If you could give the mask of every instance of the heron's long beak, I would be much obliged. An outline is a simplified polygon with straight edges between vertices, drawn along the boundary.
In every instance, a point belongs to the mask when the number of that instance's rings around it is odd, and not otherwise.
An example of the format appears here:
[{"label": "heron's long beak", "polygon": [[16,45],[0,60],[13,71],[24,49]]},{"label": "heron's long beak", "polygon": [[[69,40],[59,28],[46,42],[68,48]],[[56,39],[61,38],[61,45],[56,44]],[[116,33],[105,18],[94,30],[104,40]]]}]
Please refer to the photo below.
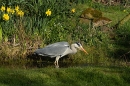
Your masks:
[{"label": "heron's long beak", "polygon": [[87,54],[89,53],[82,47],[80,47],[82,51],[83,51]]}]

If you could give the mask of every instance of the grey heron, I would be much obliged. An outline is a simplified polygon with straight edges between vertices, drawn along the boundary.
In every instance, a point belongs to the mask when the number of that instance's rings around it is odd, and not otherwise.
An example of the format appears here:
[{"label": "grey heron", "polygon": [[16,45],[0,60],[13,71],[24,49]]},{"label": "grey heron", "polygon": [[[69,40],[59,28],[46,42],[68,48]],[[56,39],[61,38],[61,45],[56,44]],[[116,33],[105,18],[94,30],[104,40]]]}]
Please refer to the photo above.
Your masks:
[{"label": "grey heron", "polygon": [[71,44],[71,47],[68,42],[56,42],[58,43],[54,43],[47,46],[43,48],[38,49],[33,53],[35,54],[48,57],[54,58],[55,56],[55,62],[54,62],[56,67],[59,67],[58,62],[60,58],[66,55],[71,54],[75,54],[77,51],[77,49],[84,51],[87,55],[88,54],[86,50],[83,48],[81,44],[77,42],[73,44]]}]

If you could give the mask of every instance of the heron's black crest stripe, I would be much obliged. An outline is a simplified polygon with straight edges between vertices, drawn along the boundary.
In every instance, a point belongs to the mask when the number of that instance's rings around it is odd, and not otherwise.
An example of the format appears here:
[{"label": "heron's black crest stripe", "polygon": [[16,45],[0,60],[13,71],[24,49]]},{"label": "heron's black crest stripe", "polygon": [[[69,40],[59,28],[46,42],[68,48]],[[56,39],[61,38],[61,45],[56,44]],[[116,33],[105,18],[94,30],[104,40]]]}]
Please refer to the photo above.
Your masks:
[{"label": "heron's black crest stripe", "polygon": [[78,42],[75,43],[79,46],[80,46],[82,45]]}]

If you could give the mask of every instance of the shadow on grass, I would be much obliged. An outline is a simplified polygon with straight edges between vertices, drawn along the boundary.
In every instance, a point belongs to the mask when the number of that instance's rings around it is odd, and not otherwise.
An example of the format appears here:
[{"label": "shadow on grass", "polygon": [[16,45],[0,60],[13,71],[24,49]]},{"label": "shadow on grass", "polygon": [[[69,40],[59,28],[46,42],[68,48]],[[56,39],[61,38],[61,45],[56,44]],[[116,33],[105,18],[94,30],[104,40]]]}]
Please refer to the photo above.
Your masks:
[{"label": "shadow on grass", "polygon": [[26,77],[26,75],[18,73],[16,73],[16,70],[15,72],[11,72],[4,74],[6,73],[1,74],[0,77],[1,75],[0,80],[0,86],[42,86],[45,84],[43,83],[42,83],[35,79],[32,79],[28,77]]}]

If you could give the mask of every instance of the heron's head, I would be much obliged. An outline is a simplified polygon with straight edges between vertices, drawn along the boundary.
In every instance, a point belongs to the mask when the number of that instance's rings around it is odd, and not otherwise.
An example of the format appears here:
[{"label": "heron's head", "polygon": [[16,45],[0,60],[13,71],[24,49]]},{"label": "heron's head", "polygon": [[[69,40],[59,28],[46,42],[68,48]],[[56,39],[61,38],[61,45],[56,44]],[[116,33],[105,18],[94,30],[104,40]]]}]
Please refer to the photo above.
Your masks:
[{"label": "heron's head", "polygon": [[78,41],[77,43],[76,41],[75,46],[75,47],[84,52],[87,54],[89,54],[87,52]]}]

